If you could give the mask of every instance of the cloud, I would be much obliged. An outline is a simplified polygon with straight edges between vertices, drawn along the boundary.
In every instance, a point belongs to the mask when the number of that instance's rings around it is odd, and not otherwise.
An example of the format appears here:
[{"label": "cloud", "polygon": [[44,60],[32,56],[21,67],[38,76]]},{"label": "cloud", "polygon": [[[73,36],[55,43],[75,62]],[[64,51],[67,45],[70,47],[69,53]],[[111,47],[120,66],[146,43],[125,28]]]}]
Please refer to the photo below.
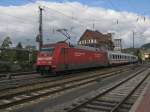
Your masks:
[{"label": "cloud", "polygon": [[[14,44],[16,44],[20,41],[24,43],[25,45],[30,44],[36,44],[35,39],[35,38],[38,33],[38,20],[39,16],[38,5],[40,5],[44,6],[43,19],[43,24],[44,42],[52,42],[50,43],[56,42],[60,40],[64,40],[66,38],[58,32],[56,32],[57,29],[62,28],[66,28],[71,36],[71,42],[75,44],[82,34],[87,28],[89,29],[93,29],[93,23],[94,25],[94,30],[97,30],[103,33],[107,33],[109,32],[114,33],[114,38],[122,38],[124,47],[131,47],[132,45],[132,31],[136,32],[135,35],[135,45],[138,47],[147,42],[150,42],[150,21],[148,17],[147,17],[145,21],[141,17],[137,22],[138,14],[122,11],[124,12],[120,12],[109,9],[107,9],[99,7],[93,7],[82,4],[78,2],[63,2],[65,3],[49,2],[39,1],[35,3],[31,3],[20,6],[0,6],[0,19],[1,17],[0,26],[0,40],[1,42],[4,37],[9,36],[11,37]],[[117,23],[118,20],[118,25]]]}]

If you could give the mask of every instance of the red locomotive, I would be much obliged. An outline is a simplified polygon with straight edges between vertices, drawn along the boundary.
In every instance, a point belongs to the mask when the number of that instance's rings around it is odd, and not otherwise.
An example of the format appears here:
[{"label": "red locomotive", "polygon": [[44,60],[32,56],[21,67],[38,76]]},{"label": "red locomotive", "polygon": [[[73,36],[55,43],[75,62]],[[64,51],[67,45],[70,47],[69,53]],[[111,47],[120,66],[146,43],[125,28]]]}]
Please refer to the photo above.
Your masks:
[{"label": "red locomotive", "polygon": [[72,70],[90,68],[97,67],[108,66],[116,64],[122,64],[131,63],[137,62],[137,57],[132,55],[121,53],[112,52],[104,51],[99,50],[101,49],[85,46],[72,46],[69,44],[65,42],[57,42],[59,43],[51,44],[46,44],[42,47],[40,52],[38,54],[36,66],[37,66],[37,71],[38,71],[43,74],[44,73],[50,73],[50,72],[54,73],[62,71]]}]

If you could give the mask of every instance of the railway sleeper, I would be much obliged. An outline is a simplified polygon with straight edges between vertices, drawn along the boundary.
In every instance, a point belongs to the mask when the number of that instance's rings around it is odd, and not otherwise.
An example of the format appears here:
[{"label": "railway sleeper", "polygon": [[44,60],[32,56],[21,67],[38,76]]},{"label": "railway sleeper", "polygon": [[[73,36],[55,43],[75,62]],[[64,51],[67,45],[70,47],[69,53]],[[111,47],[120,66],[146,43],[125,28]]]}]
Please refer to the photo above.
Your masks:
[{"label": "railway sleeper", "polygon": [[[90,109],[94,111],[94,110],[103,111],[109,112],[112,108],[113,107],[103,106],[98,105],[100,106],[94,105],[89,105],[89,104],[83,107],[84,108]],[[82,109],[82,108],[81,107],[81,109]]]},{"label": "railway sleeper", "polygon": [[101,105],[105,106],[109,105],[107,106],[112,106],[112,107],[116,105],[118,103],[114,102],[115,103],[106,102],[94,101],[90,104],[97,105]]}]

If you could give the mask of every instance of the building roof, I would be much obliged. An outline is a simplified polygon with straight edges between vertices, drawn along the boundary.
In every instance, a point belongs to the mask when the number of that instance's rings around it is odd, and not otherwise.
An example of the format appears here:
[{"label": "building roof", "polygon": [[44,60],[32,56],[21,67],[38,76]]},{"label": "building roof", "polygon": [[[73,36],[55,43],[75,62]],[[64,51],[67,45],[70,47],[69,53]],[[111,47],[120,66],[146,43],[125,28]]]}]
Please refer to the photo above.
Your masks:
[{"label": "building roof", "polygon": [[98,39],[96,40],[103,42],[101,41],[106,42],[107,42],[110,41],[108,42],[112,41],[111,35],[112,37],[111,33],[106,34],[102,34],[102,33],[98,31],[94,31],[87,29],[83,34],[80,39],[81,41],[85,36],[92,37],[94,39]]}]

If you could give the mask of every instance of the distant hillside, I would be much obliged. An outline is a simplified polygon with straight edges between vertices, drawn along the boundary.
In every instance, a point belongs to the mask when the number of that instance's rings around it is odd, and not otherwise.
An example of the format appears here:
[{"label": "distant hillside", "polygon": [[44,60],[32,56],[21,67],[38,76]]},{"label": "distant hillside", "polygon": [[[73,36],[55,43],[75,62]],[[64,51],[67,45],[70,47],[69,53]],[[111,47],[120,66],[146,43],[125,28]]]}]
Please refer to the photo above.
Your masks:
[{"label": "distant hillside", "polygon": [[150,43],[149,43],[142,45],[141,48],[148,49],[150,48]]},{"label": "distant hillside", "polygon": [[122,50],[123,53],[127,53],[137,55],[137,50],[138,52],[139,48],[133,48],[135,49],[131,48],[124,48],[126,49],[122,49]]}]

